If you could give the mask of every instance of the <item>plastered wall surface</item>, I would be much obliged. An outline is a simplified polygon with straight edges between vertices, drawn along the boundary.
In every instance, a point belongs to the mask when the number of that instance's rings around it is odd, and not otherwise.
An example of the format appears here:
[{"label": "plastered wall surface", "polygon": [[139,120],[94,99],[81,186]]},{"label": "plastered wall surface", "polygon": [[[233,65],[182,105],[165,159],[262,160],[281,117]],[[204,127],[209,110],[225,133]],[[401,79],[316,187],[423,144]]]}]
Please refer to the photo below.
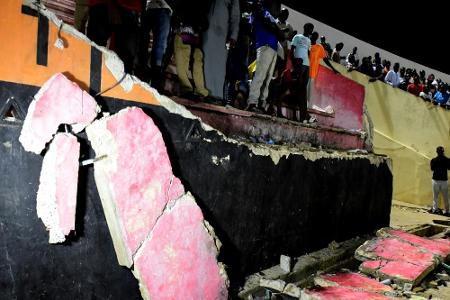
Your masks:
[{"label": "plastered wall surface", "polygon": [[394,180],[394,199],[397,200],[420,205],[431,205],[432,200],[430,160],[436,156],[435,150],[437,146],[442,145],[450,154],[450,111],[436,106],[402,90],[393,88],[382,82],[369,83],[367,76],[358,72],[348,72],[343,66],[335,64],[336,68],[340,71],[342,75],[355,81],[365,87],[365,104],[373,124],[374,143],[374,152],[392,157]]}]

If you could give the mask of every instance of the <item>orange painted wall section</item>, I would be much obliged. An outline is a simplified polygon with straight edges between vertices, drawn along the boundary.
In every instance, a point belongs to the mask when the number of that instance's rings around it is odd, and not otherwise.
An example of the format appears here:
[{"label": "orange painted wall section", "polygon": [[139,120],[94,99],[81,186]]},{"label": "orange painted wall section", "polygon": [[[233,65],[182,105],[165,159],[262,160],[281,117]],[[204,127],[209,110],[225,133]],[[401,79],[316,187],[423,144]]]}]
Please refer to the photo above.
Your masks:
[{"label": "orange painted wall section", "polygon": [[[49,20],[48,63],[46,67],[36,64],[37,33],[38,17],[30,16],[22,13],[22,0],[2,0],[2,9],[0,13],[0,80],[36,86],[42,86],[54,73],[62,72],[69,78],[75,81],[84,89],[89,89],[91,47],[87,42],[78,39],[63,31],[61,35],[65,42],[65,48],[61,50],[53,46],[57,38],[58,28],[53,22]],[[154,95],[136,84],[128,94],[120,85],[103,95],[110,97],[150,104],[159,104]],[[117,81],[105,66],[103,56],[101,91],[114,85]]]}]

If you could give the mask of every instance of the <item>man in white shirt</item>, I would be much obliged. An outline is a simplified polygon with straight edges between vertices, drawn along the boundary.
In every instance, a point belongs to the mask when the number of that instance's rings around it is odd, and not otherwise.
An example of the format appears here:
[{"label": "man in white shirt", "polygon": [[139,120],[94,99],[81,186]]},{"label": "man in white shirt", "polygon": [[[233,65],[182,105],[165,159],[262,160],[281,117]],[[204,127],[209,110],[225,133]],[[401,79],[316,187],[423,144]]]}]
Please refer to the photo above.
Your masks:
[{"label": "man in white shirt", "polygon": [[393,69],[388,72],[385,78],[385,82],[388,84],[389,84],[394,87],[398,87],[401,82],[400,79],[399,70],[400,66],[399,63],[395,63]]},{"label": "man in white shirt", "polygon": [[304,26],[304,30],[303,34],[299,34],[295,35],[292,41],[291,46],[291,50],[293,55],[293,59],[301,59],[302,61],[300,86],[300,95],[299,104],[300,118],[300,122],[309,121],[309,116],[307,110],[307,88],[309,80],[309,68],[310,64],[309,59],[309,52],[311,45],[310,37],[314,29],[314,25],[310,23],[306,23]]}]

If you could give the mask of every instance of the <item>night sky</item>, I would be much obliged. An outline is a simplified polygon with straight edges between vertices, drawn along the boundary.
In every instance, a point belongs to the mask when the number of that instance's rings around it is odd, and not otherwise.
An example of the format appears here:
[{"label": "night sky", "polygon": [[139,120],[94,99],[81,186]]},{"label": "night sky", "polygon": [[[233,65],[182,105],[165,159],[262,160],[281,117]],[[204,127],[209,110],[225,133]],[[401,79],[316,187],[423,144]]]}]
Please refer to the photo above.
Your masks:
[{"label": "night sky", "polygon": [[[337,2],[319,1],[312,1],[286,0],[281,2],[298,11],[357,38],[405,58],[445,73],[450,74],[450,11],[437,3],[428,6],[424,1],[392,1],[359,1],[355,3],[348,1]],[[333,7],[332,3],[336,3],[337,6]]]}]

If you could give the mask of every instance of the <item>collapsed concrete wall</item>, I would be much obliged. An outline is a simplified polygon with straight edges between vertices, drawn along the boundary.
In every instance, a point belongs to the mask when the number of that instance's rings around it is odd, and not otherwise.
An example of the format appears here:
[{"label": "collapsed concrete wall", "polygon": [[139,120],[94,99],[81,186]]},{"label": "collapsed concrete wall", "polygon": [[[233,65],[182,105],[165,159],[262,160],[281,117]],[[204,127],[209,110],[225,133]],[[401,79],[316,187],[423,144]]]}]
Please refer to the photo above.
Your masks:
[{"label": "collapsed concrete wall", "polygon": [[[70,76],[96,93],[102,88],[116,87],[96,98],[105,110],[115,113],[128,106],[139,106],[152,118],[162,134],[175,175],[192,194],[223,245],[219,259],[228,265],[231,273],[231,285],[237,286],[244,275],[277,262],[281,253],[296,256],[324,246],[333,240],[341,240],[385,226],[389,223],[392,186],[392,177],[389,160],[384,157],[297,147],[239,143],[206,126],[182,107],[163,97],[159,97],[147,86],[127,75],[120,85],[114,86],[123,75],[123,68],[115,55],[91,44],[83,36],[66,26],[58,33],[59,22],[50,16],[48,43],[60,34],[68,42],[63,50],[52,47],[36,49],[35,41],[43,36],[32,29],[45,27],[46,16],[22,8],[27,14],[21,15],[20,6],[8,0],[2,13],[9,13],[0,22],[11,22],[17,30],[12,33],[0,25],[0,37],[11,42],[0,45],[1,54],[16,52],[9,63],[18,67],[12,70],[0,60],[0,101],[15,96],[26,110],[29,99],[38,91],[37,87],[56,72],[70,72]],[[98,293],[99,297],[136,298],[137,284],[119,269],[110,266],[117,260],[111,258],[112,248],[98,201],[97,191],[91,180],[89,184],[80,186],[80,198],[86,200],[85,209],[77,208],[77,221],[85,224],[84,229],[77,229],[77,238],[70,247],[49,250],[46,244],[31,234],[38,235],[42,225],[28,219],[30,213],[23,211],[23,207],[29,208],[30,197],[17,191],[18,184],[0,187],[8,194],[6,203],[8,215],[1,215],[2,223],[1,249],[6,249],[4,261],[6,268],[0,277],[7,283],[6,298],[33,295],[37,297],[43,294],[58,298],[70,295],[76,298],[87,298]],[[31,188],[35,187],[39,164],[22,151],[5,152],[9,168],[25,174]],[[18,157],[23,161],[34,161],[28,168],[13,163]],[[17,218],[34,230],[28,232],[15,223]],[[36,52],[39,58],[48,57],[48,64],[36,65]],[[36,263],[29,253],[44,256]],[[8,136],[14,148],[18,136]],[[66,276],[60,279],[53,269]],[[92,284],[106,281],[109,285]],[[13,200],[18,194],[20,201]],[[88,205],[96,210],[87,210]],[[27,250],[14,252],[18,248]],[[22,38],[15,39],[12,34]],[[15,177],[17,182],[25,184]]]}]

